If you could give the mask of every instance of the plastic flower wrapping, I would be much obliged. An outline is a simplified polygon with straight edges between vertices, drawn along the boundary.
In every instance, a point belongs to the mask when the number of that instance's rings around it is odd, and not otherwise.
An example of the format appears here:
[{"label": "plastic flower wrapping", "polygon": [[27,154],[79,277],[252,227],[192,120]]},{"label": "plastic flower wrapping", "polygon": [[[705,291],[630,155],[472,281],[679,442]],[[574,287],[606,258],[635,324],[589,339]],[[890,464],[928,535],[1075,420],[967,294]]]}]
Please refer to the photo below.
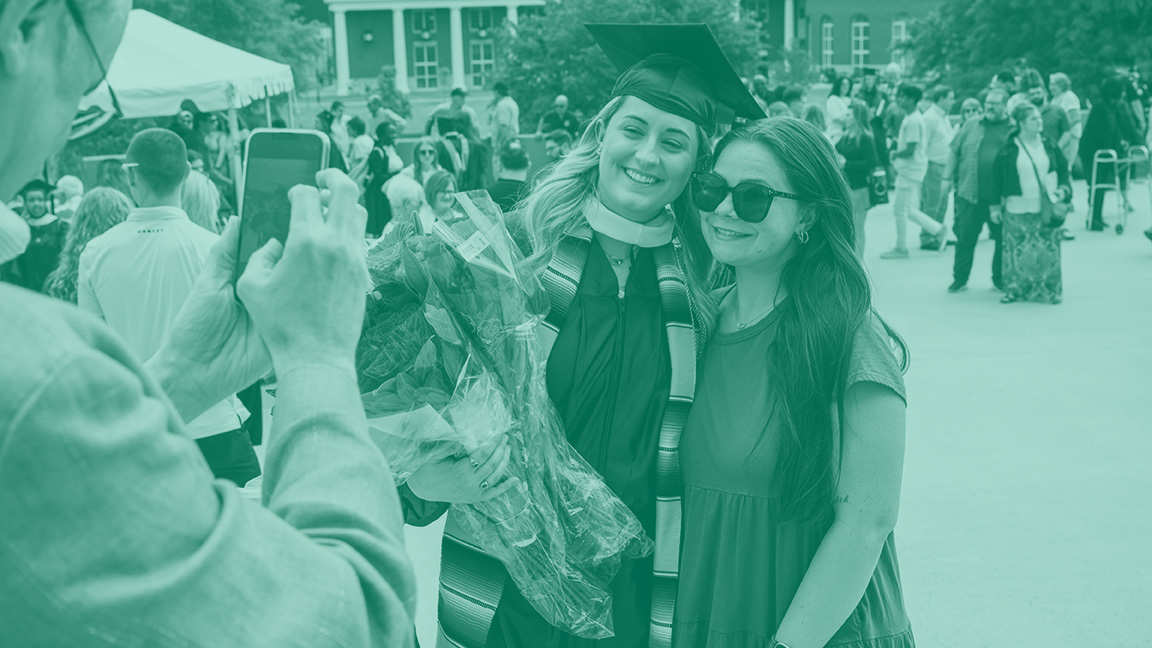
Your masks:
[{"label": "plastic flower wrapping", "polygon": [[454,209],[426,235],[393,235],[369,251],[369,269],[373,285],[357,359],[360,387],[372,437],[387,457],[397,483],[402,483],[424,464],[490,447],[508,436],[511,454],[507,475],[519,478],[519,485],[495,499],[470,505],[454,505],[455,517],[488,554],[502,560],[521,593],[548,622],[577,636],[599,639],[612,636],[610,584],[624,559],[646,556],[654,547],[636,518],[567,442],[561,420],[548,397],[545,379],[546,359],[537,342],[535,329],[547,313],[549,299],[505,228],[501,212],[484,191],[457,194]]}]

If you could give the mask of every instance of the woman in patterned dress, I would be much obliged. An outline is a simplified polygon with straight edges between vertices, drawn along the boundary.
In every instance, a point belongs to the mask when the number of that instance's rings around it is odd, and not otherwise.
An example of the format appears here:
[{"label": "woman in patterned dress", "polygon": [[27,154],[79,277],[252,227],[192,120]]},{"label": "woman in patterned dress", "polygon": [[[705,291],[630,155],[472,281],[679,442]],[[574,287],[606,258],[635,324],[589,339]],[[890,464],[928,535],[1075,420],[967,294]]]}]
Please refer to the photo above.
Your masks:
[{"label": "woman in patterned dress", "polygon": [[1058,227],[1044,221],[1043,204],[1045,197],[1050,205],[1071,200],[1072,193],[1067,163],[1057,144],[1042,136],[1043,123],[1039,109],[1029,102],[1016,107],[1012,115],[1017,127],[1017,134],[1006,143],[998,155],[994,167],[994,194],[1000,200],[990,208],[993,222],[1003,221],[1003,257],[1002,274],[1005,292],[1001,302],[1032,301],[1056,304],[1062,302],[1061,239]]}]

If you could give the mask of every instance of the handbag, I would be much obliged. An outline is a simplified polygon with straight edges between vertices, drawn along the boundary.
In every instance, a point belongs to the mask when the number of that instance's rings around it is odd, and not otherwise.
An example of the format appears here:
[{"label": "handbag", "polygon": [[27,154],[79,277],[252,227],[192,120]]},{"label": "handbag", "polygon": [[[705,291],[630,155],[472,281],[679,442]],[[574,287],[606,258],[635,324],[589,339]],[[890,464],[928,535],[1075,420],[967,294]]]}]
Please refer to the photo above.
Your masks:
[{"label": "handbag", "polygon": [[881,168],[873,171],[869,179],[869,197],[871,206],[875,206],[889,203],[887,175],[885,170]]},{"label": "handbag", "polygon": [[1038,183],[1041,205],[1040,215],[1043,226],[1051,228],[1061,227],[1064,223],[1072,205],[1064,201],[1053,203],[1049,197],[1046,185],[1040,175],[1036,164],[1026,146],[1017,138],[1017,144],[1025,153],[1028,157],[1035,173]]}]

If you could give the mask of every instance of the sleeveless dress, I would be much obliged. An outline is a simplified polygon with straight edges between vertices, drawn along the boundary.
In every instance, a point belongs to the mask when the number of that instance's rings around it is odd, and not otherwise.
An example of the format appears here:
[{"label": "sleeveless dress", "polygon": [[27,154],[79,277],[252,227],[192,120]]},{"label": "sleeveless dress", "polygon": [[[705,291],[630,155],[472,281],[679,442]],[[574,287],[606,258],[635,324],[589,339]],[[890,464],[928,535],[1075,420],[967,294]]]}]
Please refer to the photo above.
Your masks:
[{"label": "sleeveless dress", "polygon": [[[745,330],[713,336],[700,364],[697,397],[681,439],[681,464],[684,484],[681,571],[672,645],[685,648],[767,648],[791,602],[829,526],[803,522],[784,522],[779,518],[780,498],[772,483],[776,450],[783,434],[769,385],[768,351],[779,327],[780,309]],[[872,578],[858,606],[827,645],[856,648],[910,648],[915,646],[910,624],[904,609],[894,537],[889,535]],[[870,314],[855,337],[849,367],[848,385],[864,381],[885,385],[905,400],[901,371],[883,326]]]}]

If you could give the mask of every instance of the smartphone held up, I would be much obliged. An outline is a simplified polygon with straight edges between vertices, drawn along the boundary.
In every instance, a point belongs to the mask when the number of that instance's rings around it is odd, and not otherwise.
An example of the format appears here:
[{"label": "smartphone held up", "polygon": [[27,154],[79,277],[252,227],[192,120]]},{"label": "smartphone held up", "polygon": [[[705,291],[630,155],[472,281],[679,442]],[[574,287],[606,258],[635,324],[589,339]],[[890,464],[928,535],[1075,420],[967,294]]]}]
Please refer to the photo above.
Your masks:
[{"label": "smartphone held up", "polygon": [[297,185],[316,186],[316,174],[328,166],[330,142],[326,134],[313,130],[255,129],[247,139],[240,209],[240,230],[234,281],[242,275],[251,255],[274,238],[285,244],[289,231],[291,205],[288,197],[290,189]]}]

